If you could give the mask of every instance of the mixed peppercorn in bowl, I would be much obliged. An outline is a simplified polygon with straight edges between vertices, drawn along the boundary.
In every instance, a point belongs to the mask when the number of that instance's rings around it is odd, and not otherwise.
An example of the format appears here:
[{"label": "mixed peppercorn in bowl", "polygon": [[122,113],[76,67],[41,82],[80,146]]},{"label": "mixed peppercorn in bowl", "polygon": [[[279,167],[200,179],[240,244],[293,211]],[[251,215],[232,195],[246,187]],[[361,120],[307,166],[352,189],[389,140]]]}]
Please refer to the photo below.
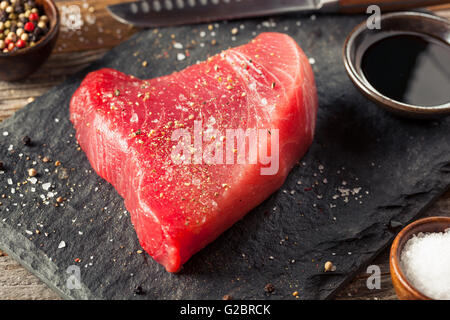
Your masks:
[{"label": "mixed peppercorn in bowl", "polygon": [[49,18],[45,13],[43,8],[38,6],[35,0],[4,0],[0,2],[0,48],[3,53],[14,52],[14,51],[35,45],[49,30]]},{"label": "mixed peppercorn in bowl", "polygon": [[49,56],[55,45],[59,31],[59,12],[53,0],[0,0],[0,80],[12,81],[26,78],[32,73],[36,71]]}]

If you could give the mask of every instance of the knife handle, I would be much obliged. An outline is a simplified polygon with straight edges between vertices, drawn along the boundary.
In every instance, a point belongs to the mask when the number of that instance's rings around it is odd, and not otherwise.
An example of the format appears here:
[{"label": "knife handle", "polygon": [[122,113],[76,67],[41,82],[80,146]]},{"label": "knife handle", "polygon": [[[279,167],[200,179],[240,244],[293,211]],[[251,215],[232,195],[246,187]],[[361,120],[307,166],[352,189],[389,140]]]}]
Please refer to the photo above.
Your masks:
[{"label": "knife handle", "polygon": [[442,4],[449,3],[449,0],[339,0],[340,11],[346,13],[357,13],[366,12],[368,6],[373,5],[378,5],[382,11],[390,11],[408,9],[422,7],[437,5]]}]

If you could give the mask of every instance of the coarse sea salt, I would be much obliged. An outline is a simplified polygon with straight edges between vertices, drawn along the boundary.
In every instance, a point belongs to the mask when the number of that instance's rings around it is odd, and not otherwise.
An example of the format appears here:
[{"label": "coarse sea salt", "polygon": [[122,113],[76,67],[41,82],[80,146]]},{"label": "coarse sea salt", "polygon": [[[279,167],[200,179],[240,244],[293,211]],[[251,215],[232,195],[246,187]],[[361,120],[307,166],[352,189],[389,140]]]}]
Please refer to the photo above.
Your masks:
[{"label": "coarse sea salt", "polygon": [[405,245],[402,251],[400,259],[400,264],[403,271],[407,278],[415,288],[428,297],[439,300],[446,300],[450,299],[450,228],[440,233],[420,233],[412,237]]}]

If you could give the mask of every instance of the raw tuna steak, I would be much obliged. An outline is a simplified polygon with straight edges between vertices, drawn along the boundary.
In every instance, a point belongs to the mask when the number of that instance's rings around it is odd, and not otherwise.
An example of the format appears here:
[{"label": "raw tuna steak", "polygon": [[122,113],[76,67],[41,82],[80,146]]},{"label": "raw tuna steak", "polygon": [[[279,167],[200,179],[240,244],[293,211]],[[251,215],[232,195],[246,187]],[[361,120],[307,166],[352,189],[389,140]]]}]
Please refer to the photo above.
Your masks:
[{"label": "raw tuna steak", "polygon": [[317,95],[312,71],[306,56],[293,39],[286,35],[275,33],[263,33],[246,45],[231,49],[177,73],[151,80],[141,80],[110,69],[104,69],[88,74],[72,98],[70,109],[71,119],[76,129],[78,141],[96,172],[113,185],[124,199],[142,247],[170,272],[177,272],[190,257],[216,238],[281,186],[293,166],[305,154],[313,139],[317,108]]}]

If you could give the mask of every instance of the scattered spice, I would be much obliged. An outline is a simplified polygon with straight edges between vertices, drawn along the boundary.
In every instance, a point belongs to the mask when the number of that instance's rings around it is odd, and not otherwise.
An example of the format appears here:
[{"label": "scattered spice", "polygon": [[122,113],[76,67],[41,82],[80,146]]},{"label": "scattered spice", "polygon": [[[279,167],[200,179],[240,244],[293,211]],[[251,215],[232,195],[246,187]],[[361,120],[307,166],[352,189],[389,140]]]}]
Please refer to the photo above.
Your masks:
[{"label": "scattered spice", "polygon": [[56,200],[56,202],[61,203],[63,202],[63,199],[60,195]]},{"label": "scattered spice", "polygon": [[143,61],[142,64],[143,67],[147,67],[148,63],[147,61]]},{"label": "scattered spice", "polygon": [[230,295],[227,294],[223,296],[222,299],[223,300],[233,300],[233,297]]},{"label": "scattered spice", "polygon": [[61,165],[61,162],[59,161],[55,161],[55,166],[57,167]]},{"label": "scattered spice", "polygon": [[45,164],[46,163],[50,161],[50,159],[49,158],[45,156],[42,160]]},{"label": "scattered spice", "polygon": [[324,271],[326,272],[335,271],[336,268],[335,267],[331,261],[327,261],[324,266]]},{"label": "scattered spice", "polygon": [[138,295],[142,295],[145,294],[145,293],[142,287],[141,286],[137,286],[134,290],[134,294]]},{"label": "scattered spice", "polygon": [[25,135],[22,139],[22,143],[26,146],[30,146],[31,144],[31,139],[30,137],[26,135],[26,137]]},{"label": "scattered spice", "polygon": [[272,283],[268,283],[264,288],[264,289],[267,293],[271,293],[275,291],[275,288],[273,284]]},{"label": "scattered spice", "polygon": [[36,169],[32,168],[30,168],[29,170],[28,168],[28,173],[29,177],[33,177],[37,175],[37,173]]},{"label": "scattered spice", "polygon": [[291,294],[295,297],[298,297],[299,294],[298,291],[295,291]]},{"label": "scattered spice", "polygon": [[68,169],[64,168],[61,168],[57,170],[58,176],[58,177],[60,180],[64,180],[69,178],[69,173]]}]

